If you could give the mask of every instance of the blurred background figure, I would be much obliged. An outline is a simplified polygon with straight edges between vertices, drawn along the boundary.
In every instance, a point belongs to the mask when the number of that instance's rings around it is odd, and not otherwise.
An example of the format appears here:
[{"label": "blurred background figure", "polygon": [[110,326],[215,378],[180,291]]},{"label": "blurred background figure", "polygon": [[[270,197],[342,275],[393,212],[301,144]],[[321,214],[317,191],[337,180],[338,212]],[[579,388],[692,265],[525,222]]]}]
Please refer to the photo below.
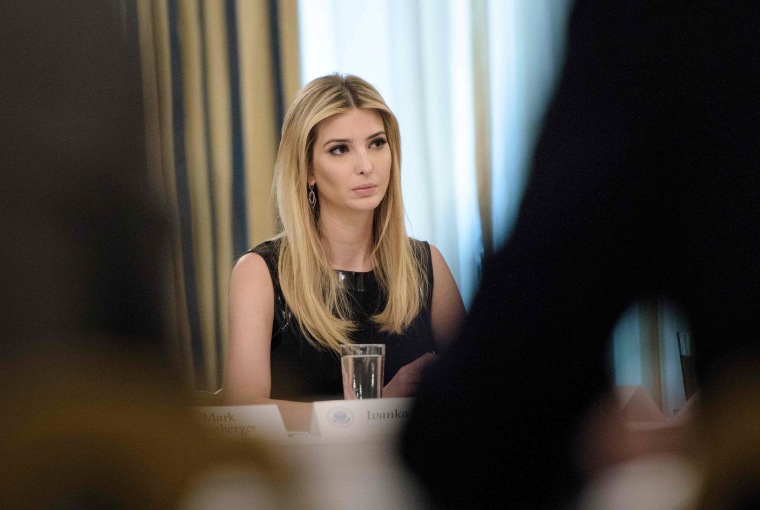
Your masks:
[{"label": "blurred background figure", "polygon": [[[719,475],[714,463],[745,466],[742,487],[757,487],[757,449],[744,433],[734,435],[743,448],[720,449],[728,430],[756,429],[760,393],[740,392],[746,397],[732,404],[724,398],[738,393],[718,390],[728,383],[753,388],[759,374],[760,299],[760,101],[760,59],[760,6],[755,3],[717,2],[702,3],[578,0],[571,17],[565,66],[543,125],[515,229],[505,247],[485,264],[482,283],[462,335],[422,384],[411,422],[403,437],[403,451],[408,462],[443,507],[561,508],[570,504],[591,475],[580,468],[577,450],[579,435],[592,409],[611,386],[608,364],[609,334],[626,306],[640,298],[664,294],[682,305],[692,327],[701,393],[698,421],[706,428],[696,452],[708,477]],[[719,491],[725,497],[737,473],[729,469]],[[745,508],[718,498],[711,508]],[[739,500],[756,501],[757,489]],[[739,366],[749,379],[735,380]]]},{"label": "blurred background figure", "polygon": [[0,140],[0,269],[0,425],[0,508],[199,508],[251,506],[290,508],[295,496],[282,492],[287,471],[271,452],[254,441],[220,440],[194,422],[188,410],[193,396],[179,376],[172,349],[164,340],[163,312],[168,235],[172,225],[150,188],[146,172],[139,67],[135,48],[124,33],[119,1],[85,0],[55,2],[10,0],[0,3]]}]

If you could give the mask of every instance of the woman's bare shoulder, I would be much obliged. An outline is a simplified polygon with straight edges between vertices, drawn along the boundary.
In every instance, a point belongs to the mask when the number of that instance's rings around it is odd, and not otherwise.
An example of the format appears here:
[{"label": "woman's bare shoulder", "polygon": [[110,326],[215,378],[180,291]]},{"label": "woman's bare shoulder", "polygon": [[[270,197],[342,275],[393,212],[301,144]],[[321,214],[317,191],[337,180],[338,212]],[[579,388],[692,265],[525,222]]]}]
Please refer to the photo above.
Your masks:
[{"label": "woman's bare shoulder", "polygon": [[267,283],[271,286],[271,277],[269,268],[266,261],[263,256],[258,253],[252,252],[247,252],[236,261],[232,271],[231,281],[233,285],[236,283],[246,283],[263,285]]}]

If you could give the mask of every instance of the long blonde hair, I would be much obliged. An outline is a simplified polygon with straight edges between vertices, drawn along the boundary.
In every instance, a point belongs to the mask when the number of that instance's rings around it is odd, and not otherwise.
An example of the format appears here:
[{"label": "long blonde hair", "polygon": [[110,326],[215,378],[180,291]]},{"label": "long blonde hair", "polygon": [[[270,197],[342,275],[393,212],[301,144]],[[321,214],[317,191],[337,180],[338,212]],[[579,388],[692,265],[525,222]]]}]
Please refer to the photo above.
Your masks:
[{"label": "long blonde hair", "polygon": [[376,111],[382,119],[392,157],[389,185],[386,194],[373,214],[374,272],[381,290],[388,297],[386,307],[372,318],[382,331],[401,333],[413,320],[424,305],[429,286],[421,267],[422,254],[415,252],[417,246],[406,234],[400,174],[400,134],[397,120],[376,89],[366,81],[356,76],[332,74],[315,79],[301,89],[285,116],[274,174],[274,186],[279,214],[280,248],[278,271],[281,288],[285,300],[298,322],[305,337],[319,346],[338,351],[341,344],[350,342],[349,336],[357,328],[350,318],[348,295],[328,261],[319,239],[318,210],[311,207],[307,197],[307,180],[310,173],[318,123],[327,118],[356,108]]}]

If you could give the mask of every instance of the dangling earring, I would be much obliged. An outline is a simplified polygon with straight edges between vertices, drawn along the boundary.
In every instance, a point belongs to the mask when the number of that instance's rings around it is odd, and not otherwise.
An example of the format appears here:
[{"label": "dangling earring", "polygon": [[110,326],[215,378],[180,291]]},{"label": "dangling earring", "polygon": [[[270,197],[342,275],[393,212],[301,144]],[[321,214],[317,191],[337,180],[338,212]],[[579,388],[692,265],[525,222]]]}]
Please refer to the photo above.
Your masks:
[{"label": "dangling earring", "polygon": [[307,186],[309,190],[307,196],[308,201],[313,210],[314,206],[315,208],[316,202],[316,195],[314,190],[315,184],[311,184]]}]

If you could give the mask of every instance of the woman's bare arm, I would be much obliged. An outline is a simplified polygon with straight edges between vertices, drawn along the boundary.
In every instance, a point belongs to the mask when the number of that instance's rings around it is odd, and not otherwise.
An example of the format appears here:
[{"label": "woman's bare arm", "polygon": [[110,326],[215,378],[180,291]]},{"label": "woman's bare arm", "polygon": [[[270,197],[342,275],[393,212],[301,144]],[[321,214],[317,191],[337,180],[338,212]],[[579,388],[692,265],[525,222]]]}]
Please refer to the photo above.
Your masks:
[{"label": "woman's bare arm", "polygon": [[249,253],[239,259],[233,269],[230,282],[228,313],[229,319],[229,336],[227,357],[224,372],[222,397],[227,405],[237,405],[258,403],[270,398],[271,382],[270,349],[274,308],[274,294],[272,280],[265,261],[259,254]]},{"label": "woman's bare arm", "polygon": [[273,403],[278,405],[286,429],[290,431],[310,431],[311,404],[271,399],[271,367],[270,360],[271,340],[274,311],[274,292],[271,278],[265,260],[257,254],[249,253],[240,258],[233,269],[230,283],[229,304],[229,340],[222,393],[223,402],[228,405],[243,405]]},{"label": "woman's bare arm", "polygon": [[466,313],[462,298],[452,274],[445,260],[439,250],[434,246],[430,244],[434,279],[431,315],[432,330],[436,345],[443,350],[458,333],[465,318]]},{"label": "woman's bare arm", "polygon": [[[455,281],[443,257],[437,249],[431,245],[431,251],[434,279],[431,318],[432,331],[436,347],[442,351],[456,335],[465,317],[465,310],[462,299]],[[401,368],[394,377],[384,388],[383,397],[407,397],[415,395],[424,372],[429,365],[436,362],[437,356],[431,353],[427,353]]]}]

